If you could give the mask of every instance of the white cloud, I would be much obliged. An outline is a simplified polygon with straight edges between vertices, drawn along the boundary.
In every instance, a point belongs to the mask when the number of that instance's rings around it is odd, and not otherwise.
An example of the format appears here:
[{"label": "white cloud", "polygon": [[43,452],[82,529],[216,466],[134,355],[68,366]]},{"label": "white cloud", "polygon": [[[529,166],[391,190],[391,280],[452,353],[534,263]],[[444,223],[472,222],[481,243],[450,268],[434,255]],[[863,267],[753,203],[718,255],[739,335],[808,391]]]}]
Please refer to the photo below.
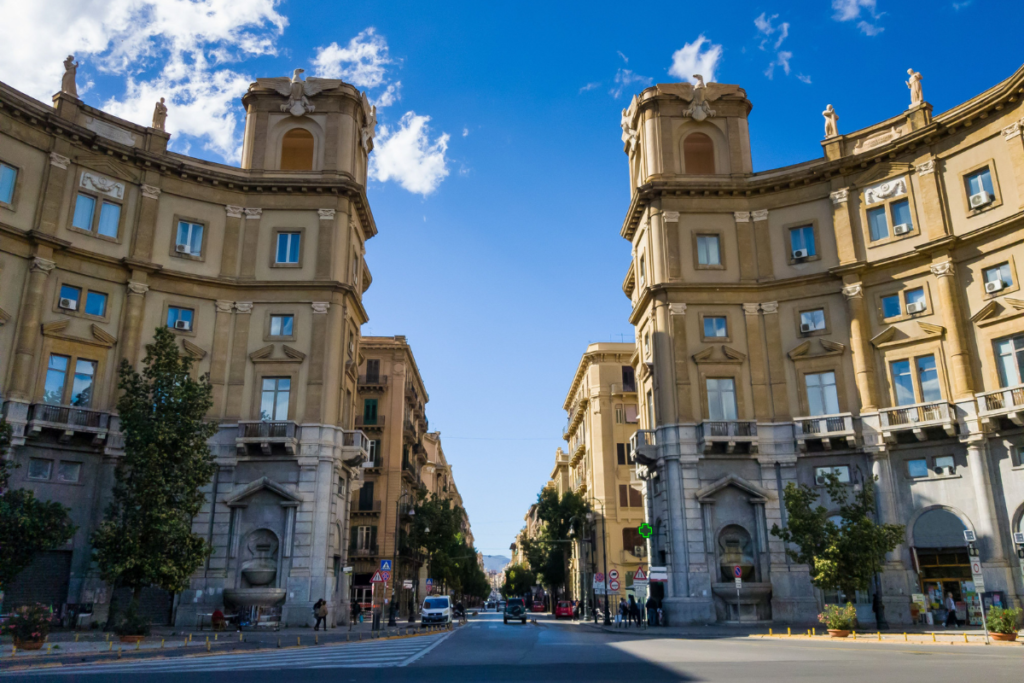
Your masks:
[{"label": "white cloud", "polygon": [[579,89],[579,93],[581,94],[588,91],[595,89],[601,86],[601,82],[590,82],[584,86]]},{"label": "white cloud", "polygon": [[462,133],[462,137],[467,137],[469,134],[469,129],[464,127]]},{"label": "white cloud", "polygon": [[401,92],[400,94],[401,84],[400,80],[388,85],[384,92],[372,99],[372,103],[379,108],[388,107],[401,99]]},{"label": "white cloud", "polygon": [[386,66],[392,63],[387,43],[383,36],[378,35],[375,28],[369,27],[350,40],[346,47],[341,47],[335,42],[325,47],[317,48],[317,55],[313,61],[316,77],[342,79],[360,88],[372,89],[385,84]]},{"label": "white cloud", "polygon": [[[163,95],[170,110],[167,122],[169,132],[201,138],[203,145],[227,158],[237,158],[237,100],[252,79],[223,65],[250,57],[276,54],[276,40],[287,24],[287,19],[276,11],[276,0],[50,0],[46,2],[0,0],[0,45],[0,72],[7,83],[45,101],[59,88],[63,57],[72,52],[81,64],[78,76],[84,86],[79,89],[80,96],[91,90],[96,74],[125,76],[128,85],[124,97],[110,99],[102,106],[115,114],[144,125],[150,124],[155,101]],[[189,146],[188,140],[174,140],[177,149]]]},{"label": "white cloud", "polygon": [[759,46],[761,50],[765,50],[766,45],[773,34],[777,33],[779,34],[774,44],[773,49],[778,50],[788,35],[790,25],[787,21],[775,27],[772,26],[772,21],[778,18],[777,14],[767,17],[764,11],[759,17],[755,18],[754,22],[759,32],[764,36]]},{"label": "white cloud", "polygon": [[381,182],[393,180],[408,191],[426,196],[434,192],[449,172],[446,154],[450,137],[446,132],[431,141],[428,123],[431,117],[408,111],[394,129],[382,124],[370,160],[370,177]]},{"label": "white cloud", "polygon": [[797,79],[806,84],[810,84],[813,82],[812,81],[811,77],[801,73],[797,75]]},{"label": "white cloud", "polygon": [[832,7],[834,11],[833,19],[840,22],[859,20],[856,25],[865,35],[872,36],[881,33],[885,29],[861,17],[862,13],[870,16],[871,19],[877,21],[884,14],[877,11],[877,0],[832,0]]},{"label": "white cloud", "polygon": [[622,51],[617,51],[618,56],[622,58],[624,62],[628,64],[629,59],[628,58]]},{"label": "white cloud", "polygon": [[[694,74],[701,74],[706,82],[715,82],[715,73],[722,57],[723,49],[721,45],[713,43],[702,34],[695,41],[687,43],[673,54],[673,62],[669,70],[669,74],[681,80],[687,80],[695,83]],[[703,49],[706,42],[707,48]]]},{"label": "white cloud", "polygon": [[791,68],[789,63],[793,53],[786,51],[781,51],[777,53],[776,58],[768,67],[765,74],[769,79],[772,79],[774,74],[774,68],[779,65],[787,76],[790,74]]},{"label": "white cloud", "polygon": [[610,93],[614,98],[619,98],[627,88],[633,87],[633,84],[640,84],[646,86],[652,83],[654,79],[637,74],[630,70],[619,68],[614,78],[614,86]]}]

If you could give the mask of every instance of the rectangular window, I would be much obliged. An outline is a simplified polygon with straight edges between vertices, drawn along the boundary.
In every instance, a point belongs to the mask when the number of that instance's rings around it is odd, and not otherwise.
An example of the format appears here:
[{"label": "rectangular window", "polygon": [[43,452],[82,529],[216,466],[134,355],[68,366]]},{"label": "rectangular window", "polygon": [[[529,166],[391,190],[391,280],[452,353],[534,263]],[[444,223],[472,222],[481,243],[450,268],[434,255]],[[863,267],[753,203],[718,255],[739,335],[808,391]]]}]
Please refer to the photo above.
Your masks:
[{"label": "rectangular window", "polygon": [[621,424],[625,423],[625,415],[622,404],[615,404],[614,408],[615,410],[615,421],[617,424]]},{"label": "rectangular window", "polygon": [[288,419],[288,413],[290,394],[290,378],[263,378],[262,382],[260,419],[264,421],[282,421]]},{"label": "rectangular window", "polygon": [[116,204],[104,201],[102,203],[99,221],[97,228],[98,234],[114,239],[117,239],[121,207]]},{"label": "rectangular window", "polygon": [[28,479],[34,479],[49,480],[51,476],[53,460],[37,458],[29,458]]},{"label": "rectangular window", "polygon": [[644,255],[639,256],[638,275],[640,287],[644,287],[646,282],[645,271],[645,259]]},{"label": "rectangular window", "polygon": [[901,230],[901,234],[905,234],[913,229],[909,200],[905,199],[891,203],[892,219],[894,226],[906,226],[906,231]]},{"label": "rectangular window", "polygon": [[934,356],[929,355],[916,358],[917,369],[922,398],[922,402],[930,402],[943,400]]},{"label": "rectangular window", "polygon": [[907,462],[907,467],[909,476],[914,478],[927,477],[929,473],[926,459],[917,459],[915,460],[911,460]]},{"label": "rectangular window", "polygon": [[655,420],[653,393],[651,390],[648,390],[646,398],[647,400],[647,407],[648,429],[654,429],[656,425]]},{"label": "rectangular window", "polygon": [[617,465],[624,465],[628,464],[626,454],[626,444],[622,443],[616,443],[617,457]]},{"label": "rectangular window", "polygon": [[12,204],[17,172],[13,167],[0,163],[0,203]]},{"label": "rectangular window", "polygon": [[1021,376],[1021,369],[1024,365],[1024,336],[1016,336],[1011,338],[998,340],[994,342],[1001,387],[1009,387],[1024,384],[1024,380]]},{"label": "rectangular window", "polygon": [[706,383],[709,412],[709,419],[715,421],[731,421],[737,419],[737,413],[735,389],[735,384],[733,378],[708,378]]},{"label": "rectangular window", "polygon": [[301,235],[296,232],[283,232],[278,234],[276,260],[277,264],[299,264],[300,243]]},{"label": "rectangular window", "polygon": [[367,462],[372,463],[372,466],[377,467],[381,467],[382,444],[381,440],[373,440],[369,442]]},{"label": "rectangular window", "polygon": [[816,309],[814,310],[801,312],[800,316],[801,326],[801,332],[808,332],[824,330],[826,327],[824,309]]},{"label": "rectangular window", "polygon": [[953,456],[939,456],[934,458],[934,465],[936,470],[949,468],[947,469],[951,471],[955,469],[955,461]]},{"label": "rectangular window", "polygon": [[96,200],[88,195],[78,194],[77,196],[72,225],[83,230],[91,231],[95,212]]},{"label": "rectangular window", "polygon": [[838,397],[834,372],[825,372],[823,373],[809,374],[805,375],[805,382],[807,391],[808,405],[811,416],[832,415],[839,413]]},{"label": "rectangular window", "polygon": [[796,259],[798,250],[805,253],[800,258],[816,256],[813,226],[804,226],[790,230],[791,247],[793,254]]},{"label": "rectangular window", "polygon": [[925,301],[924,288],[914,288],[916,289],[907,290],[904,295],[905,297],[905,302],[908,306],[912,304],[919,304],[924,305]]},{"label": "rectangular window", "polygon": [[188,331],[192,330],[193,317],[194,313],[191,309],[187,309],[176,307],[168,307],[167,327],[173,329]]},{"label": "rectangular window", "polygon": [[365,425],[376,425],[378,414],[378,399],[364,399],[364,405],[363,420]]},{"label": "rectangular window", "polygon": [[48,365],[44,386],[43,403],[58,405],[63,402],[63,395],[66,382],[67,374],[70,358],[66,356],[51,354]]},{"label": "rectangular window", "polygon": [[272,315],[270,321],[270,336],[292,336],[293,332],[293,325],[294,315]]},{"label": "rectangular window", "polygon": [[990,196],[994,194],[993,185],[989,169],[987,167],[965,176],[965,180],[969,195],[975,195],[986,191]]},{"label": "rectangular window", "polygon": [[370,526],[358,526],[356,532],[356,549],[366,551],[372,550],[376,539],[376,527]]},{"label": "rectangular window", "polygon": [[186,221],[179,221],[175,245],[175,252],[188,255],[200,255],[202,251],[202,242],[204,227],[202,224],[194,223]]},{"label": "rectangular window", "polygon": [[626,424],[634,424],[638,422],[638,413],[637,406],[633,404],[624,404],[625,420]]},{"label": "rectangular window", "polygon": [[704,319],[704,338],[719,337],[727,337],[727,321],[725,317],[706,316]]},{"label": "rectangular window", "polygon": [[366,366],[366,381],[370,384],[377,384],[380,380],[380,359],[368,359]]},{"label": "rectangular window", "polygon": [[60,294],[58,303],[59,307],[66,310],[78,311],[81,297],[81,289],[67,285],[62,285],[60,289]]},{"label": "rectangular window", "polygon": [[75,365],[70,404],[74,406],[87,408],[91,406],[93,395],[95,374],[97,364],[93,361],[77,359]]},{"label": "rectangular window", "polygon": [[721,265],[719,235],[697,235],[698,265]]},{"label": "rectangular window", "polygon": [[900,300],[899,295],[890,295],[882,298],[882,314],[885,319],[901,316],[902,312],[902,306]]},{"label": "rectangular window", "polygon": [[627,485],[619,484],[619,501],[620,507],[626,508],[633,507],[643,507],[642,496],[640,492]]},{"label": "rectangular window", "polygon": [[70,483],[78,483],[80,479],[82,464],[77,462],[71,462],[63,461],[59,463],[58,469],[57,480],[61,482]]},{"label": "rectangular window", "polygon": [[889,229],[886,216],[885,207],[884,206],[871,209],[867,211],[867,216],[869,225],[871,242],[889,238]]},{"label": "rectangular window", "polygon": [[106,316],[107,295],[102,293],[92,291],[88,291],[86,297],[85,313],[89,315],[100,317]]},{"label": "rectangular window", "polygon": [[822,467],[815,468],[815,477],[816,483],[820,485],[825,483],[828,475],[833,474],[837,476],[840,483],[850,483],[850,473],[849,466],[845,466]]},{"label": "rectangular window", "polygon": [[374,482],[370,481],[371,482],[364,482],[359,493],[359,511],[369,511],[373,510],[374,496]]},{"label": "rectangular window", "polygon": [[983,272],[985,285],[992,282],[1002,282],[1002,289],[1014,285],[1009,263],[1004,263],[997,266],[985,269]]},{"label": "rectangular window", "polygon": [[910,364],[909,360],[891,362],[891,368],[893,383],[896,395],[896,402],[898,406],[909,405],[916,403]]},{"label": "rectangular window", "polygon": [[650,336],[650,332],[645,332],[643,336],[643,345],[644,357],[650,359],[652,352]]},{"label": "rectangular window", "polygon": [[634,369],[630,366],[622,366],[621,370],[623,387],[622,388],[624,392],[635,392],[636,390]]}]

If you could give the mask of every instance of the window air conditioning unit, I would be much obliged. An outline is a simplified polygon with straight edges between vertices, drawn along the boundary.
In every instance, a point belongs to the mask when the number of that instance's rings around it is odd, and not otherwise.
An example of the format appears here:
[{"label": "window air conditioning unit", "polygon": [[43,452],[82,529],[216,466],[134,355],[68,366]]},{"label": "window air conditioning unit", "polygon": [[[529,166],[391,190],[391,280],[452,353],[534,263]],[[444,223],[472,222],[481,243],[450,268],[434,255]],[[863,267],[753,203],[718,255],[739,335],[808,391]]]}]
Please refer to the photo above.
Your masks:
[{"label": "window air conditioning unit", "polygon": [[906,309],[908,314],[913,314],[923,312],[926,308],[926,304],[923,302],[917,302],[908,304]]},{"label": "window air conditioning unit", "polygon": [[934,470],[937,475],[951,475],[955,474],[955,466],[941,466],[939,467],[935,467]]},{"label": "window air conditioning unit", "polygon": [[191,254],[190,248],[188,244],[176,244],[176,252],[183,254]]},{"label": "window air conditioning unit", "polygon": [[895,235],[904,235],[910,232],[912,228],[909,224],[900,224],[894,226],[893,231]]},{"label": "window air conditioning unit", "polygon": [[798,250],[793,250],[792,255],[793,259],[803,259],[808,257],[808,250],[804,249],[796,249]]},{"label": "window air conditioning unit", "polygon": [[174,328],[179,330],[183,330],[187,331],[190,330],[191,325],[188,320],[177,320],[174,324]]},{"label": "window air conditioning unit", "polygon": [[77,300],[68,298],[60,298],[59,303],[59,308],[73,311],[77,310]]},{"label": "window air conditioning unit", "polygon": [[800,329],[802,333],[807,333],[813,331],[812,326],[812,325],[807,323],[803,323],[800,325]]},{"label": "window air conditioning unit", "polygon": [[969,204],[972,209],[984,206],[994,201],[994,196],[986,191],[983,191],[976,194],[971,195],[969,199]]},{"label": "window air conditioning unit", "polygon": [[1005,287],[1005,283],[1001,280],[996,280],[985,283],[985,289],[986,293],[992,293],[997,292],[1001,290]]},{"label": "window air conditioning unit", "polygon": [[818,475],[820,476],[816,476],[816,484],[822,486],[826,484],[826,477],[824,476]]}]

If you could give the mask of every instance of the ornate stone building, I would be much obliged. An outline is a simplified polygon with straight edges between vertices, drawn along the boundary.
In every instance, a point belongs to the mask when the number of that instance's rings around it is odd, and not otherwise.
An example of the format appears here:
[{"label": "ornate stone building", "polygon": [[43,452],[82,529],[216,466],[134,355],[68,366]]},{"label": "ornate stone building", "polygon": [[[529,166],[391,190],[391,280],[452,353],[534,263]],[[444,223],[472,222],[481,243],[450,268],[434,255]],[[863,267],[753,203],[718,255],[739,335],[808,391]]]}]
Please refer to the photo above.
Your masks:
[{"label": "ornate stone building", "polygon": [[13,484],[69,506],[78,531],[69,546],[46,553],[6,592],[4,608],[26,601],[79,605],[101,620],[112,596],[91,562],[89,536],[103,517],[122,443],[116,411],[116,370],[122,358],[137,367],[156,327],[170,327],[198,373],[209,373],[215,393],[209,417],[221,425],[211,444],[218,468],[194,528],[215,547],[212,555],[182,595],[153,594],[150,616],[188,626],[217,607],[259,604],[288,624],[310,624],[312,602],[327,598],[333,622],[347,615],[348,593],[343,567],[347,564],[349,501],[359,485],[369,442],[354,426],[361,325],[368,319],[361,298],[371,279],[362,256],[376,229],[365,191],[367,158],[373,146],[374,113],[362,92],[336,80],[259,79],[243,98],[246,120],[241,169],[169,152],[163,122],[168,113],[158,105],[152,128],[129,123],[86,105],[75,96],[71,71],[50,107],[0,83],[0,400],[15,433],[12,457],[20,463]]},{"label": "ornate stone building", "polygon": [[[834,472],[851,486],[876,486],[880,520],[907,525],[904,543],[889,555],[878,584],[890,623],[906,623],[944,591],[952,591],[967,616],[976,617],[977,598],[962,531],[977,532],[988,599],[1017,605],[1024,593],[1011,534],[1024,533],[1024,421],[1024,316],[1016,259],[1024,256],[1024,144],[1021,133],[1024,68],[1003,82],[939,116],[920,98],[919,81],[910,108],[863,130],[839,134],[831,106],[825,113],[828,128],[821,158],[783,168],[753,173],[746,122],[752,106],[739,86],[713,83],[656,85],[636,96],[622,116],[623,141],[630,168],[631,199],[621,231],[634,255],[622,288],[633,304],[641,428],[633,440],[639,471],[647,480],[651,565],[667,567],[665,606],[671,623],[723,620],[812,621],[821,603],[836,597],[811,588],[807,569],[790,560],[770,528],[787,523],[780,494],[790,481],[820,487],[821,477]],[[860,619],[873,622],[869,593],[857,597]],[[738,600],[731,572],[738,565],[745,581]]]}]

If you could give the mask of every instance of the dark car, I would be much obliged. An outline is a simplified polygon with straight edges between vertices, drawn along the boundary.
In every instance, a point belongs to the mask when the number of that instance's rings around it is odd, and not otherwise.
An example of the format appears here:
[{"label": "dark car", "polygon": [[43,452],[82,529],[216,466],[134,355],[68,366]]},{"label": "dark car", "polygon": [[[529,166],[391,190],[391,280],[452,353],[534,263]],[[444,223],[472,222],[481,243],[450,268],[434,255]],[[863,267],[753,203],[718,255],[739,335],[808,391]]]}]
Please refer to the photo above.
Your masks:
[{"label": "dark car", "polygon": [[507,624],[510,618],[514,620],[518,619],[525,625],[527,617],[527,610],[524,599],[519,598],[511,598],[506,601],[503,617],[504,623]]}]

